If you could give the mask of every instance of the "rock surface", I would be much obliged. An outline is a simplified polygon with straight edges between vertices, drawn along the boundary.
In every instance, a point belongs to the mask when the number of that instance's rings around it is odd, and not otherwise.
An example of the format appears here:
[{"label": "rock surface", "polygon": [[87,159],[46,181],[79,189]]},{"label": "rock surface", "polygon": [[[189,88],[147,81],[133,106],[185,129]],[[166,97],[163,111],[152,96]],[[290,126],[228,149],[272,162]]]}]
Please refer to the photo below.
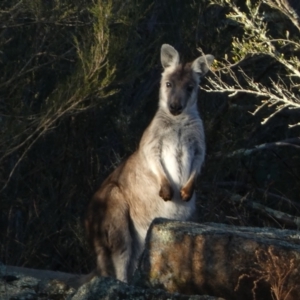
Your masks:
[{"label": "rock surface", "polygon": [[143,284],[153,288],[161,288],[171,293],[178,292],[185,294],[207,294],[222,297],[226,299],[275,299],[300,300],[300,232],[296,231],[265,228],[236,227],[219,224],[200,224],[156,219],[148,232],[146,243],[146,249],[142,257],[136,276],[136,283]]},{"label": "rock surface", "polygon": [[[233,227],[221,224],[202,224],[156,219],[151,226],[146,239],[146,247],[133,281],[130,285],[111,278],[95,277],[91,280],[93,273],[83,276],[59,272],[13,267],[0,265],[0,300],[44,300],[48,299],[59,300],[81,300],[154,299],[211,300],[215,299],[262,300],[300,300],[300,232],[296,231],[267,228]],[[89,282],[78,288],[79,283],[86,282],[87,278]]]},{"label": "rock surface", "polygon": [[109,300],[133,299],[137,300],[141,300],[145,299],[150,300],[218,300],[216,299],[222,300],[219,298],[203,295],[203,296],[198,295],[194,295],[190,296],[177,293],[172,294],[164,291],[160,289],[144,289],[136,286],[128,285],[124,283],[111,278],[106,277],[95,277],[88,283],[79,288],[75,295],[70,299],[75,300],[98,300],[102,299]]},{"label": "rock surface", "polygon": [[223,300],[220,298],[196,295],[192,296],[184,295],[178,293],[172,294],[162,290],[152,289],[146,289],[139,287],[129,285],[111,278],[95,277],[89,282],[83,285],[77,290],[64,283],[79,276],[65,273],[14,267],[1,266],[0,269],[0,300],[44,300],[48,299],[59,300],[115,300],[128,299],[143,300],[143,299],[152,300]]},{"label": "rock surface", "polygon": [[15,267],[0,265],[0,300],[43,300],[50,299],[61,300],[65,299],[70,295],[74,294],[75,290],[61,280],[72,277],[73,275],[65,273],[50,271],[38,270],[25,268]]}]

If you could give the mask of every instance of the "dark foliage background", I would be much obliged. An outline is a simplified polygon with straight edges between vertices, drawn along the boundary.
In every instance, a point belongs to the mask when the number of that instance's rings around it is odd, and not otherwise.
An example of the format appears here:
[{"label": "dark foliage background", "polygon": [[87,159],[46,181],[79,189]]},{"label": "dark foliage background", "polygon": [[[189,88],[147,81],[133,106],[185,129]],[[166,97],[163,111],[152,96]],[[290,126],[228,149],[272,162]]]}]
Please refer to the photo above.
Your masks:
[{"label": "dark foliage background", "polygon": [[[5,264],[82,273],[90,271],[94,262],[85,241],[82,219],[87,202],[105,177],[125,158],[136,149],[141,135],[153,116],[157,107],[160,72],[159,52],[162,43],[172,44],[182,55],[184,60],[191,60],[200,55],[197,48],[216,57],[216,61],[233,57],[232,46],[233,39],[243,34],[242,26],[225,18],[231,8],[222,3],[214,4],[210,1],[148,0],[121,1],[87,0],[3,0],[0,5],[0,242],[0,261]],[[284,222],[267,213],[257,212],[250,204],[254,202],[294,216],[299,215],[300,167],[299,147],[272,147],[249,154],[229,155],[236,150],[299,136],[299,127],[289,128],[288,124],[299,121],[299,114],[280,113],[262,127],[261,122],[262,115],[249,114],[262,100],[245,94],[229,99],[225,93],[208,93],[200,91],[199,106],[205,124],[208,150],[206,162],[198,184],[198,222],[210,221],[249,226],[295,227],[294,223]],[[262,82],[277,72],[283,72],[274,61],[265,59],[256,64],[250,59],[244,67]],[[283,18],[276,22],[275,32],[282,24],[293,33],[293,25]],[[231,200],[238,195],[245,200],[237,202]],[[265,110],[264,114],[273,113],[271,107]]]}]

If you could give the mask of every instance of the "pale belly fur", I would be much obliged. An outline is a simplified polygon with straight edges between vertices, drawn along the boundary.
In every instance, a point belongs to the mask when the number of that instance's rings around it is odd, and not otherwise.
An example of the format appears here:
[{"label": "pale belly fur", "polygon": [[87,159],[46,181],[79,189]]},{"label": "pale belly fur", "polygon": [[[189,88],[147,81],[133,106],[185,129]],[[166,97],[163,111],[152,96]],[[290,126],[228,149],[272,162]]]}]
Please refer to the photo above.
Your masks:
[{"label": "pale belly fur", "polygon": [[173,141],[172,136],[164,139],[162,148],[161,157],[163,167],[166,174],[169,180],[172,185],[174,192],[174,199],[180,199],[180,189],[185,185],[189,178],[191,171],[191,167],[193,156],[191,149],[187,144],[179,140],[174,139]]}]

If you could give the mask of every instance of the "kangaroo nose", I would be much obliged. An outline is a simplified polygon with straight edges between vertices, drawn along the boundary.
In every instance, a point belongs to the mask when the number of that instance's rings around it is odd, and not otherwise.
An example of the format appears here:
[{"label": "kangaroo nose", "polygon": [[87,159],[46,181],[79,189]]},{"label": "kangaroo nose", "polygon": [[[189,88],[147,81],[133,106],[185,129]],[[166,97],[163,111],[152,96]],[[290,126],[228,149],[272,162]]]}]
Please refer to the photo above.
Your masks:
[{"label": "kangaroo nose", "polygon": [[179,115],[182,112],[183,108],[181,104],[171,103],[169,106],[169,111],[172,113],[170,114],[177,116],[175,115]]}]

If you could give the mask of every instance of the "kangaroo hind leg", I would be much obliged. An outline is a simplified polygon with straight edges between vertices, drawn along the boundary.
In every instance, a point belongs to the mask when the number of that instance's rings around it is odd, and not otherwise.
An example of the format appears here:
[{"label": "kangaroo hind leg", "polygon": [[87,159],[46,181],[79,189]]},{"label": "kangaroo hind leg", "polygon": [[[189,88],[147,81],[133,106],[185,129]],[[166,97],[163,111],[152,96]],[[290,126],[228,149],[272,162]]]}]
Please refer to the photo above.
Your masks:
[{"label": "kangaroo hind leg", "polygon": [[131,236],[129,228],[129,212],[128,205],[122,196],[119,188],[112,184],[96,193],[91,202],[88,208],[85,223],[88,237],[96,255],[97,263],[97,274],[101,276],[110,276],[126,282],[128,278],[128,272],[131,256]]},{"label": "kangaroo hind leg", "polygon": [[[107,215],[111,217],[105,223],[105,229],[106,244],[111,256],[110,255],[110,260],[112,265],[115,277],[119,280],[126,282],[128,281],[128,272],[131,258],[132,254],[132,239],[131,234],[129,228],[129,213],[127,207],[124,207],[125,202],[119,202],[118,205],[114,206],[109,210]],[[103,260],[101,257],[101,264],[103,265]]]},{"label": "kangaroo hind leg", "polygon": [[128,226],[125,221],[120,218],[112,218],[109,223],[103,224],[105,228],[102,228],[102,240],[95,239],[94,248],[96,253],[97,259],[97,273],[101,276],[108,276],[115,277],[119,280],[127,282],[128,278],[128,272],[131,256],[131,236],[129,231]]}]

